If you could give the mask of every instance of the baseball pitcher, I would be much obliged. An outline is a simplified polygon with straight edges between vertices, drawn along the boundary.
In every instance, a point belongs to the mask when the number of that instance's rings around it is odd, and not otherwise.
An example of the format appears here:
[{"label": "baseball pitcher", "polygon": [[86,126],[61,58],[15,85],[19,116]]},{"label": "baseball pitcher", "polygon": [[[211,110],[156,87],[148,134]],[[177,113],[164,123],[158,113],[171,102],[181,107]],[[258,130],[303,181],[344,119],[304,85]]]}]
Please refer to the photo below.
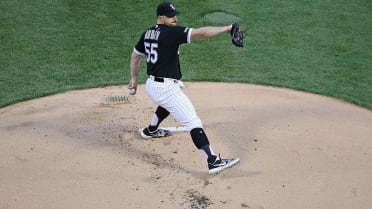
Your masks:
[{"label": "baseball pitcher", "polygon": [[165,137],[171,135],[169,130],[159,128],[160,123],[171,114],[173,117],[187,128],[195,145],[207,162],[209,173],[214,174],[218,173],[239,163],[240,158],[223,159],[213,151],[207,136],[203,128],[202,121],[198,116],[193,105],[189,99],[184,93],[178,84],[182,76],[179,60],[179,49],[181,44],[190,44],[194,39],[214,36],[225,33],[229,33],[233,44],[238,47],[243,47],[243,40],[244,34],[239,28],[238,24],[234,23],[231,25],[220,27],[212,27],[190,28],[177,25],[177,16],[179,13],[171,2],[163,2],[157,6],[157,24],[149,28],[143,33],[135,46],[131,55],[130,69],[131,73],[131,79],[128,85],[129,92],[134,95],[137,90],[137,82],[142,57],[146,60],[148,78],[146,82],[146,93],[157,106],[157,108],[148,127],[141,130],[141,134],[142,138],[147,139],[157,137]]}]

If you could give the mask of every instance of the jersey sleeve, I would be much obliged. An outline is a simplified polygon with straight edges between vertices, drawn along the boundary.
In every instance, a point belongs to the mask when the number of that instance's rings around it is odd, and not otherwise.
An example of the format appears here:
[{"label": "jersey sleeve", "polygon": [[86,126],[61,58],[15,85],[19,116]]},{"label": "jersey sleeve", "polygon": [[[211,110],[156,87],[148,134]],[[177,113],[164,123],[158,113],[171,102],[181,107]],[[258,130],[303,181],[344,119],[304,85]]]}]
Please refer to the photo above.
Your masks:
[{"label": "jersey sleeve", "polygon": [[189,43],[191,43],[191,36],[192,28],[185,27],[179,26],[174,27],[173,28],[175,31],[176,41],[177,39],[178,44]]},{"label": "jersey sleeve", "polygon": [[136,54],[141,56],[144,57],[145,55],[144,40],[144,32],[141,37],[135,46],[133,50],[135,54],[136,52]]},{"label": "jersey sleeve", "polygon": [[192,32],[193,29],[191,28],[189,28],[187,34],[187,43],[189,43],[190,44],[192,40],[191,36]]}]

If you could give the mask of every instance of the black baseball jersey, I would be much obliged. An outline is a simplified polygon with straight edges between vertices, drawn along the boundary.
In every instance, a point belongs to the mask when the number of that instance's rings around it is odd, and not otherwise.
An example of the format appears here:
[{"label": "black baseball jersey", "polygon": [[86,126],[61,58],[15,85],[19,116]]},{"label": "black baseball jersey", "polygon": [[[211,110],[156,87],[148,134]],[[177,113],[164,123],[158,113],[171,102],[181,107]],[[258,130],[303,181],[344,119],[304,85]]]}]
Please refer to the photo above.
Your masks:
[{"label": "black baseball jersey", "polygon": [[150,28],[142,34],[141,38],[137,43],[134,49],[135,53],[146,57],[147,67],[147,74],[152,75],[158,77],[181,79],[182,75],[180,67],[179,58],[179,46],[184,43],[191,43],[191,29],[186,27],[178,26],[167,26],[162,24],[158,24]]}]

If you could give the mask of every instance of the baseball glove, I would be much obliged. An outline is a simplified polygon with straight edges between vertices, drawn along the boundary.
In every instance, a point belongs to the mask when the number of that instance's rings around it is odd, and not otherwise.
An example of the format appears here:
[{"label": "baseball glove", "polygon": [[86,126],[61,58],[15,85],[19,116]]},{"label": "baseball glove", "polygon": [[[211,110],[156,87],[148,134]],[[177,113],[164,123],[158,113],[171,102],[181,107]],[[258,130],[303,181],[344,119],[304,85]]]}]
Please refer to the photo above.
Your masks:
[{"label": "baseball glove", "polygon": [[241,31],[239,26],[235,21],[232,25],[231,31],[232,43],[237,47],[243,47],[244,31]]}]

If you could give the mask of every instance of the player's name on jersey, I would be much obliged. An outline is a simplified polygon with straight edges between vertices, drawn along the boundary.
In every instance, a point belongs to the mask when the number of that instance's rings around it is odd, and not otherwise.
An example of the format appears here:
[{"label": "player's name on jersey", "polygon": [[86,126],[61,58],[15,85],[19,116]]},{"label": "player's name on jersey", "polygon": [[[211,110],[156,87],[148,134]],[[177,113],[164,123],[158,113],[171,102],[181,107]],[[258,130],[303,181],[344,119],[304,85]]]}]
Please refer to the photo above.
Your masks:
[{"label": "player's name on jersey", "polygon": [[160,33],[160,31],[152,30],[147,30],[145,34],[144,40],[145,39],[155,40],[157,41],[159,37]]}]

